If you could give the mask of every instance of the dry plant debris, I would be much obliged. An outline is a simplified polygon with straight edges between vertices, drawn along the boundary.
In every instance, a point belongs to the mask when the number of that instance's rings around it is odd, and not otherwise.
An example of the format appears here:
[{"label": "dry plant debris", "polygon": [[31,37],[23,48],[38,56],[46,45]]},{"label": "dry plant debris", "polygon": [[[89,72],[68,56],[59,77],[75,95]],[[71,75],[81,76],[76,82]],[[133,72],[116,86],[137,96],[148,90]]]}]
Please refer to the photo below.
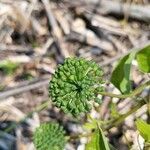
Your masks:
[{"label": "dry plant debris", "polygon": [[[16,0],[0,0],[0,86],[0,132],[5,130],[15,123],[22,119],[27,113],[31,111],[39,104],[48,99],[48,83],[58,64],[63,62],[64,58],[76,56],[85,58],[88,60],[93,60],[99,64],[103,69],[105,73],[105,78],[108,79],[112,71],[115,62],[121,57],[128,53],[131,49],[140,47],[150,42],[150,4],[149,0],[135,0],[131,2],[123,0],[121,1],[113,0],[104,0],[100,1],[96,0],[80,0],[76,1],[64,0]],[[13,146],[13,150],[17,149],[30,150],[34,149],[31,137],[32,133],[41,122],[55,120],[61,122],[70,134],[77,132],[82,132],[79,124],[72,120],[70,116],[67,117],[60,111],[51,104],[49,108],[39,113],[35,112],[24,122],[20,124],[10,132],[6,133],[0,140],[0,149],[6,150],[10,150],[10,146]],[[137,140],[134,140],[137,136],[133,122],[135,115],[141,116],[145,119],[147,117],[145,108],[141,108],[137,113],[126,120],[124,126],[120,126],[123,130],[122,134],[120,129],[112,129],[110,138],[112,143],[120,149],[127,150],[129,145],[136,150],[138,144]],[[110,110],[107,109],[112,100],[106,97],[101,109],[97,108],[91,111],[91,115],[97,118],[106,119],[109,117]],[[127,99],[123,102],[113,99],[114,106],[118,103],[117,109],[121,112],[127,111],[133,104]],[[133,73],[132,75],[135,82],[133,86],[137,85],[143,80],[150,77],[139,73],[136,68],[136,64],[134,64]],[[85,141],[81,140],[80,142],[70,142],[67,146],[67,150],[83,149]],[[108,85],[108,91],[115,91],[112,85]],[[82,119],[81,124],[82,124],[86,118]],[[115,143],[119,140],[119,144]],[[7,142],[9,138],[10,143]]]}]

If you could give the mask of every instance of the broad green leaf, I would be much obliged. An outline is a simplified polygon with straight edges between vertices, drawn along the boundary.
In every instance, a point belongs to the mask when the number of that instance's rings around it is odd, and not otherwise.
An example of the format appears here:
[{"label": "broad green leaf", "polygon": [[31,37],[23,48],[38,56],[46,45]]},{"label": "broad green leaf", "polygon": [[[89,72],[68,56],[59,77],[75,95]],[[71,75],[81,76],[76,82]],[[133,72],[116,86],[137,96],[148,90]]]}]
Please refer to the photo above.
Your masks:
[{"label": "broad green leaf", "polygon": [[132,61],[134,59],[135,55],[135,51],[133,51],[133,52],[123,57],[119,62],[113,71],[111,78],[111,81],[113,85],[121,91],[121,92],[126,94],[130,92],[131,90],[131,84],[130,73]]},{"label": "broad green leaf", "polygon": [[107,140],[107,139],[104,134],[101,128],[99,127],[97,127],[93,134],[92,134],[90,142],[86,145],[86,150],[110,150],[108,141]]},{"label": "broad green leaf", "polygon": [[150,45],[147,46],[139,51],[136,55],[136,59],[138,63],[139,69],[143,72],[150,73]]},{"label": "broad green leaf", "polygon": [[144,141],[150,142],[150,124],[148,124],[144,121],[140,119],[139,118],[136,122],[136,124],[137,128],[140,133],[140,135],[146,140]]}]

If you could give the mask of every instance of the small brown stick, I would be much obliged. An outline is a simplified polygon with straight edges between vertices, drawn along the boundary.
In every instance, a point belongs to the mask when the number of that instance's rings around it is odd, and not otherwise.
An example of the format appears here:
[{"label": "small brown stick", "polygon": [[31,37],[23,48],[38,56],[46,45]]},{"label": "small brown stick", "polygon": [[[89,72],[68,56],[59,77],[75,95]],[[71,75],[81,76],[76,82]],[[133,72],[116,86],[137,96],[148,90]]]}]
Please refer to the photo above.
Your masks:
[{"label": "small brown stick", "polygon": [[[129,11],[129,18],[135,19],[141,21],[149,23],[150,21],[150,5],[142,5],[132,4],[130,7],[130,4],[126,4],[121,2],[115,1],[106,0],[102,0],[100,3],[100,8],[99,6],[96,12],[98,14],[106,14],[118,16],[124,16],[124,13],[127,11]],[[82,8],[85,12],[86,11],[92,12],[94,3],[92,0],[89,0],[89,3],[88,3],[81,1],[72,1],[69,3],[66,2],[65,5],[66,6],[69,8],[72,7],[80,9]],[[130,10],[128,9],[129,7],[130,9]]]},{"label": "small brown stick", "polygon": [[38,88],[42,86],[44,86],[48,85],[49,81],[49,78],[44,78],[46,79],[40,79],[35,82],[34,80],[34,82],[32,81],[25,85],[20,86],[22,85],[20,85],[16,87],[14,87],[8,90],[1,92],[0,93],[0,100],[4,99],[10,96],[19,94],[25,92]]},{"label": "small brown stick", "polygon": [[57,55],[58,59],[57,57],[58,62],[62,62],[63,60],[66,56],[65,54],[66,54],[64,49],[63,49],[61,44],[60,43],[60,39],[62,38],[61,31],[53,14],[51,10],[50,4],[48,0],[42,0],[43,3],[46,11],[50,27],[51,27],[52,31],[52,36],[54,40],[54,44],[55,44],[57,50],[58,56]]}]

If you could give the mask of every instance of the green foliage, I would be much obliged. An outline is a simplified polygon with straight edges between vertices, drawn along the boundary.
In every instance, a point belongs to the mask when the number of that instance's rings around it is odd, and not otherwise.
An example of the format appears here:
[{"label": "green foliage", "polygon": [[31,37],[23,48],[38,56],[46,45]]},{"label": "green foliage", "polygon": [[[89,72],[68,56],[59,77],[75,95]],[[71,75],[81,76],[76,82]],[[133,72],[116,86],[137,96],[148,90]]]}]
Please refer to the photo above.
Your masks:
[{"label": "green foliage", "polygon": [[91,131],[96,129],[98,125],[99,124],[103,123],[99,120],[94,119],[89,115],[87,115],[87,118],[88,122],[86,122],[83,126],[84,129],[88,131]]},{"label": "green foliage", "polygon": [[117,89],[118,88],[123,94],[127,94],[132,90],[131,87],[131,82],[130,75],[131,65],[134,58],[135,60],[135,55],[138,63],[139,69],[144,72],[149,73],[150,71],[150,45],[147,46],[139,50],[135,50],[130,53],[122,58],[118,63],[113,72],[112,71],[111,81]]},{"label": "green foliage", "polygon": [[69,113],[70,113],[75,116],[83,112],[87,112],[90,110],[91,106],[89,102],[89,101],[93,99],[97,102],[97,92],[99,91],[103,91],[102,84],[103,82],[102,77],[103,73],[100,67],[95,62],[84,60],[86,59],[80,58],[69,58],[65,60],[64,64],[60,65],[59,66],[55,72],[49,85],[49,92],[53,102],[55,103],[57,107],[61,108],[64,112]]},{"label": "green foliage", "polygon": [[101,128],[98,126],[93,133],[91,137],[91,138],[90,142],[86,145],[86,150],[110,150],[108,141],[107,140]]},{"label": "green foliage", "polygon": [[146,140],[144,141],[150,142],[150,124],[148,124],[144,121],[140,119],[137,119],[136,124],[137,128],[140,133],[140,135]]},{"label": "green foliage", "polygon": [[120,116],[117,108],[117,104],[112,102],[111,101],[110,107],[111,117],[116,118]]},{"label": "green foliage", "polygon": [[13,74],[13,72],[17,69],[18,65],[18,64],[13,62],[9,60],[3,60],[5,61],[0,62],[0,70],[2,70],[5,74],[9,75]]},{"label": "green foliage", "polygon": [[[85,113],[89,111],[91,107],[91,99],[95,102],[100,104],[102,102],[97,98],[98,93],[105,96],[115,97],[122,98],[134,97],[138,99],[137,95],[145,88],[149,86],[149,81],[144,84],[140,86],[135,90],[131,92],[131,88],[130,73],[132,61],[135,57],[137,51],[133,51],[121,59],[112,74],[111,81],[121,92],[126,94],[122,95],[118,95],[111,93],[103,92],[103,85],[104,81],[102,81],[103,73],[100,67],[95,63],[91,61],[88,61],[82,58],[67,58],[64,62],[64,64],[59,65],[54,74],[49,84],[49,95],[54,103],[57,107],[62,109],[64,112],[72,114],[74,117],[82,113]],[[122,122],[125,118],[136,111],[142,106],[147,103],[142,99],[144,101],[136,101],[138,104],[126,113],[123,115],[119,115],[117,108],[117,104],[111,103],[110,107],[111,119],[103,121],[94,119],[88,114],[86,119],[90,121],[86,123],[82,126],[92,135],[88,134],[90,140],[86,145],[86,150],[116,150],[108,141],[99,125],[99,124],[104,126],[103,129],[108,130]],[[34,134],[34,143],[37,150],[63,150],[65,146],[66,141],[64,135],[65,133],[62,127],[55,123],[44,123],[38,128],[36,130]],[[141,120],[137,120],[136,124],[138,129],[140,133],[149,145],[150,139],[150,125]],[[142,57],[145,58],[145,54],[147,58],[145,59],[147,63],[143,63],[149,65],[148,58],[149,52],[144,50],[142,50],[137,52],[137,61],[140,56],[142,51]],[[73,136],[75,139],[84,135],[79,136]],[[147,96],[143,98],[147,100]]]},{"label": "green foliage", "polygon": [[0,91],[2,91],[6,88],[5,87],[4,85],[0,85]]},{"label": "green foliage", "polygon": [[32,74],[28,72],[24,73],[23,73],[21,77],[22,79],[27,80],[32,80],[33,78]]},{"label": "green foliage", "polygon": [[34,144],[37,150],[63,150],[65,146],[66,141],[65,139],[65,135],[64,137],[65,132],[61,126],[58,125],[60,124],[54,123],[43,123],[45,124],[41,124],[40,127],[37,128],[34,134],[34,137],[33,138]]},{"label": "green foliage", "polygon": [[138,63],[139,69],[143,72],[150,73],[150,45],[149,45],[145,47],[139,51],[136,55],[136,59]]},{"label": "green foliage", "polygon": [[111,81],[115,87],[119,89],[121,92],[126,94],[130,92],[131,90],[131,85],[130,72],[132,60],[133,60],[135,56],[135,52],[133,52],[123,57],[118,63],[118,64],[113,71],[111,78]]},{"label": "green foliage", "polygon": [[93,121],[94,122],[88,122],[83,125],[83,128],[86,130],[92,130],[96,128],[97,127],[97,123]]}]

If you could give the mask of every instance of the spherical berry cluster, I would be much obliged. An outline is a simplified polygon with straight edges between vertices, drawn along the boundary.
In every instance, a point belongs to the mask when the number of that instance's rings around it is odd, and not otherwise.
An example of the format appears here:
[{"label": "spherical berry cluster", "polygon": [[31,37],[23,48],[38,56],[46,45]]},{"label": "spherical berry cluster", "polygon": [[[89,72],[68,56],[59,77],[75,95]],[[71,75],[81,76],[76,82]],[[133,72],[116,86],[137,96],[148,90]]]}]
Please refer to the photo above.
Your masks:
[{"label": "spherical berry cluster", "polygon": [[64,112],[70,113],[73,115],[77,115],[83,112],[86,112],[90,110],[91,106],[89,102],[91,100],[97,100],[97,91],[101,91],[103,90],[102,85],[103,82],[102,77],[103,73],[99,65],[92,61],[89,61],[82,58],[67,58],[62,65],[59,65],[55,72],[49,85],[49,93],[53,102],[55,103],[57,107],[61,108]]},{"label": "spherical berry cluster", "polygon": [[60,124],[54,123],[43,123],[45,124],[41,124],[40,127],[38,127],[34,133],[33,140],[35,146],[37,150],[63,150],[65,146],[66,141],[65,139],[65,135],[64,137],[65,132],[61,126],[58,125]]}]

